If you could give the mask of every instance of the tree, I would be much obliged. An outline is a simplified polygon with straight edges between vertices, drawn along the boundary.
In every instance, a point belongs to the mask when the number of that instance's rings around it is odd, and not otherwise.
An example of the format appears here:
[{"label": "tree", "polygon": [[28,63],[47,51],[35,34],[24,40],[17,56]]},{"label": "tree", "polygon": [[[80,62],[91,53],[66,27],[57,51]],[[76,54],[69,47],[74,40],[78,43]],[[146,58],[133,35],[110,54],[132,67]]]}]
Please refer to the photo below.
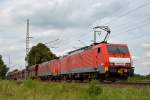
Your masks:
[{"label": "tree", "polygon": [[6,78],[6,74],[9,68],[5,65],[2,59],[2,56],[0,54],[0,77],[1,79],[5,79]]},{"label": "tree", "polygon": [[38,43],[37,45],[32,47],[27,56],[25,59],[27,61],[28,65],[27,67],[29,67],[36,64],[40,64],[40,63],[44,62],[54,59],[58,58],[57,57],[57,56],[51,52],[51,51],[46,45],[42,43]]}]

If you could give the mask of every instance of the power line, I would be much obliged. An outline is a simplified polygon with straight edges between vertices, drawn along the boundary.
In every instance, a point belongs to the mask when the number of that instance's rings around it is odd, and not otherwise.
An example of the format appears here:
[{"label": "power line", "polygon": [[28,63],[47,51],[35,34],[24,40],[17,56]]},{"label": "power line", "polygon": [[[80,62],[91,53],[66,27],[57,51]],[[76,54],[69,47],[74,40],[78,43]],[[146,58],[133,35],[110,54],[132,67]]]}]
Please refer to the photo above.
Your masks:
[{"label": "power line", "polygon": [[[140,27],[141,28],[145,27],[145,25],[149,25],[150,23],[150,22],[146,23],[145,23],[139,26],[136,26],[125,31],[122,32],[129,32],[134,30]],[[122,36],[127,34],[116,34],[115,36],[114,34],[112,38],[117,36],[122,35]]]},{"label": "power line", "polygon": [[135,8],[130,10],[123,14],[117,17],[116,19],[117,20],[113,19],[107,23],[105,23],[105,25],[109,24],[115,21],[122,18],[123,17],[127,16],[127,15],[136,11],[139,9],[140,9],[149,5],[150,5],[150,2],[146,3]]},{"label": "power line", "polygon": [[[134,29],[134,27],[135,27],[142,24],[141,23],[145,23],[145,22],[147,23],[147,22],[149,22],[149,20],[150,18],[147,19],[146,20],[138,21],[137,23],[134,23],[135,25],[132,25]],[[132,27],[129,26],[127,26],[127,28],[125,27],[125,28],[122,28],[125,29],[125,31],[128,30],[132,29]],[[120,27],[119,27],[119,30],[122,30],[122,29],[120,29]],[[115,32],[115,33],[118,33],[118,32]],[[118,28],[117,31],[118,31]],[[126,29],[125,28],[126,28]],[[124,31],[123,31],[124,32]],[[120,33],[120,32],[119,33]]]},{"label": "power line", "polygon": [[[115,21],[119,19],[126,16],[131,13],[137,11],[137,10],[147,6],[150,4],[150,2],[146,3],[135,8],[131,10],[130,10],[127,12],[119,16],[119,18],[117,16],[116,20],[113,19],[104,25],[114,22],[112,21]],[[129,30],[130,30],[130,29],[129,28]]]},{"label": "power line", "polygon": [[45,44],[50,44],[60,40],[58,37],[57,39],[44,43]]},{"label": "power line", "polygon": [[[147,23],[140,24],[136,24],[133,28],[126,29],[125,31],[119,32],[121,33],[125,32],[129,32],[139,28],[140,27],[141,28],[145,27],[145,26],[150,24],[150,22],[147,22],[147,20],[143,21]],[[122,36],[127,34],[117,34],[110,37],[113,38],[117,36],[122,35]],[[117,31],[117,33],[118,33],[118,32]]]},{"label": "power line", "polygon": [[84,41],[78,40],[79,42],[85,46],[86,46],[86,43],[82,42]]},{"label": "power line", "polygon": [[[128,23],[122,24],[120,27],[119,25],[119,30],[127,29],[128,28],[142,23],[147,22],[150,20],[150,18],[146,19],[145,19],[141,21],[134,21],[134,23],[131,23],[131,25]],[[117,30],[118,32],[118,27],[116,27],[112,30]]]}]

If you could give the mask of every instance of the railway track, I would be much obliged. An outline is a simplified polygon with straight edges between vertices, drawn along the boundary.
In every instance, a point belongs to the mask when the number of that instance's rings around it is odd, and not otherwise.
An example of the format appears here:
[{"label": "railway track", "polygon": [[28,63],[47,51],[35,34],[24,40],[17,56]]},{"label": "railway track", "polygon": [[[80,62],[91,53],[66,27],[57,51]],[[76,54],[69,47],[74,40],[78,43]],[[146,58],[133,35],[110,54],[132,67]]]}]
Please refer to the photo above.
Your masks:
[{"label": "railway track", "polygon": [[[107,82],[109,81],[105,82],[107,81],[99,83],[99,85],[105,85],[119,88],[122,87],[122,88],[127,87],[132,87],[143,88],[147,87],[145,88],[150,88],[150,82]],[[91,82],[70,82],[64,81],[67,83],[75,83],[85,85],[85,84],[89,84]],[[42,81],[40,82],[53,83],[60,83],[63,81]],[[19,84],[23,82],[24,81],[18,81],[17,83]]]},{"label": "railway track", "polygon": [[119,87],[124,86],[132,86],[145,87],[150,87],[150,82],[103,82],[104,85],[108,85],[117,86],[121,86]]},{"label": "railway track", "polygon": [[[125,82],[119,81],[121,82],[115,82],[105,81],[99,84],[105,85],[118,86],[138,86],[141,87],[139,86],[143,87],[147,87],[145,86],[150,87],[150,82]],[[73,82],[73,83],[87,84],[91,83],[88,81],[86,82]],[[68,82],[68,83],[72,83],[72,82]]]}]

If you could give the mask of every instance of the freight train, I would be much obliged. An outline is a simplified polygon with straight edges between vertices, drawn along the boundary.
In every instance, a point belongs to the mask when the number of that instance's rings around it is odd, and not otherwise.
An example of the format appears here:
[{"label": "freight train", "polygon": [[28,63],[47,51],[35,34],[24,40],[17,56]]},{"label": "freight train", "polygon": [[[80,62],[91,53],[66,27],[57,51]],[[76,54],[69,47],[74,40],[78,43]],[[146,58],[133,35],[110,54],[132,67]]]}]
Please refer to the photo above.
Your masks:
[{"label": "freight train", "polygon": [[127,79],[128,77],[133,75],[134,71],[134,69],[132,65],[132,61],[130,53],[127,45],[125,44],[115,44],[103,43],[99,43],[94,45],[84,47],[74,51],[70,52],[69,52],[67,56],[61,57],[58,59],[56,59],[29,67],[29,68],[18,71],[13,72],[8,75],[9,79],[17,80],[28,79],[26,78],[38,79],[42,79],[49,80],[47,79],[54,80],[88,80],[93,79],[110,80],[115,81],[113,80],[120,79]]},{"label": "freight train", "polygon": [[92,45],[83,47],[79,49],[69,52],[68,55],[49,61],[39,64],[34,65],[30,67],[19,71],[15,71],[8,74],[8,79],[17,80],[21,80],[30,78],[32,79],[51,80],[79,80],[81,81],[94,79],[103,80],[109,80],[114,81],[120,79],[126,80],[128,77],[133,75],[134,73],[134,69],[132,61],[132,58],[129,50],[127,44],[112,44],[108,43],[105,41],[98,43],[93,43]]}]

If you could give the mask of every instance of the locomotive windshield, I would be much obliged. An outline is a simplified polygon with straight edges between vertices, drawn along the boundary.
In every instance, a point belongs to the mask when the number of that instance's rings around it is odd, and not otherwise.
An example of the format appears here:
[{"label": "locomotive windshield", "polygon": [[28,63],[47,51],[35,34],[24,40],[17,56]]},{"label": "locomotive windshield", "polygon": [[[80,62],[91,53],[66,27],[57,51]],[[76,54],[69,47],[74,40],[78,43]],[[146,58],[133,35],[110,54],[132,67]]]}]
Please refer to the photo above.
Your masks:
[{"label": "locomotive windshield", "polygon": [[109,45],[108,47],[108,51],[109,53],[118,54],[128,54],[129,52],[127,46],[119,46]]}]

